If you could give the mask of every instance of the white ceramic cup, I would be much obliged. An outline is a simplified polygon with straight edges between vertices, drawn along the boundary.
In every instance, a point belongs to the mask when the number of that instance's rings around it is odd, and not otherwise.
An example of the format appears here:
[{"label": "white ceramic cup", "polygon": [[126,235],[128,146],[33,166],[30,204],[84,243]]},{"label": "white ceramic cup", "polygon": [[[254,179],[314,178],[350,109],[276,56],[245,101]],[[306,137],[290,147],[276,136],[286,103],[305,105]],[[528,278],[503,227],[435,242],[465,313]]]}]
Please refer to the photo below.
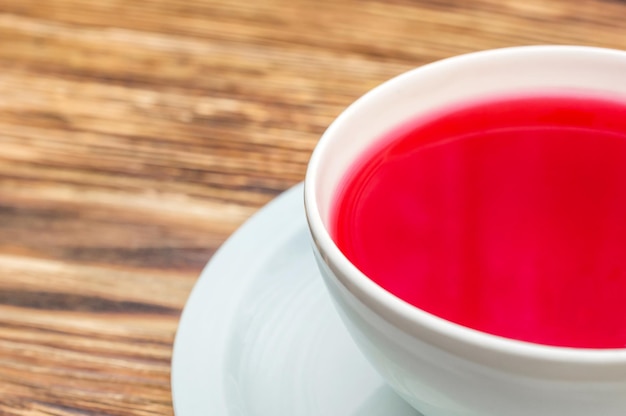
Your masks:
[{"label": "white ceramic cup", "polygon": [[626,97],[626,52],[598,48],[567,46],[528,46],[480,52],[451,58],[421,67],[394,78],[371,91],[347,108],[324,133],[311,158],[305,181],[305,206],[318,264],[333,300],[348,329],[364,354],[394,389],[414,407],[427,416],[626,416],[626,349],[595,350],[545,346],[508,339],[484,333],[455,324],[425,312],[397,298],[370,280],[345,257],[334,243],[328,230],[336,190],[350,164],[386,132],[419,114],[432,112],[449,105],[491,95],[555,89],[578,90]]}]

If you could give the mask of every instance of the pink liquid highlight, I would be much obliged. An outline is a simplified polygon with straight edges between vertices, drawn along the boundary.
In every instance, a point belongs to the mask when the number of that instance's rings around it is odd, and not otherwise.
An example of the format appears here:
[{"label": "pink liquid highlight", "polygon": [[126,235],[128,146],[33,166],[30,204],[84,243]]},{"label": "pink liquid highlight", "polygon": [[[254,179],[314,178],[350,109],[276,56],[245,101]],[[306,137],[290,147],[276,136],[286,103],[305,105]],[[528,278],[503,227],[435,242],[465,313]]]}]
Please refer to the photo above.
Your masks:
[{"label": "pink liquid highlight", "polygon": [[425,311],[467,327],[503,337],[547,345],[586,348],[622,348],[626,346],[626,103],[608,99],[563,94],[551,96],[504,97],[470,104],[424,119],[418,118],[390,133],[360,159],[348,174],[333,211],[333,235],[340,249],[363,273],[391,293]]}]

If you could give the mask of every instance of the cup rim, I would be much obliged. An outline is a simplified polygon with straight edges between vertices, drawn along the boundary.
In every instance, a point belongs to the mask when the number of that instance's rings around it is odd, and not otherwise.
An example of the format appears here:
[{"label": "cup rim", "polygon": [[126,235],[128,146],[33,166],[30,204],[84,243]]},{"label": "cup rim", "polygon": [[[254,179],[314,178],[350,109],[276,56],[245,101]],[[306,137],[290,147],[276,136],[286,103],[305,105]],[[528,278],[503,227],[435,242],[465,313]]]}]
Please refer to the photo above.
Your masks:
[{"label": "cup rim", "polygon": [[337,129],[368,103],[375,101],[384,92],[403,83],[408,79],[427,71],[435,71],[439,68],[471,60],[511,55],[543,53],[558,54],[584,54],[588,56],[611,56],[626,59],[626,52],[612,49],[587,46],[561,45],[534,45],[502,48],[469,53],[448,58],[424,65],[408,71],[386,81],[366,93],[351,104],[334,120],[321,137],[312,154],[307,169],[304,184],[304,204],[309,228],[314,240],[323,255],[342,276],[335,276],[339,283],[366,306],[374,310],[384,319],[397,326],[401,325],[400,330],[415,334],[424,330],[437,335],[437,339],[455,341],[458,348],[466,347],[536,361],[558,362],[564,364],[580,365],[607,364],[626,364],[626,347],[605,349],[554,346],[523,341],[491,334],[457,324],[427,312],[397,297],[375,283],[348,260],[335,243],[323,222],[316,197],[317,172],[322,161],[322,156],[329,145]]}]

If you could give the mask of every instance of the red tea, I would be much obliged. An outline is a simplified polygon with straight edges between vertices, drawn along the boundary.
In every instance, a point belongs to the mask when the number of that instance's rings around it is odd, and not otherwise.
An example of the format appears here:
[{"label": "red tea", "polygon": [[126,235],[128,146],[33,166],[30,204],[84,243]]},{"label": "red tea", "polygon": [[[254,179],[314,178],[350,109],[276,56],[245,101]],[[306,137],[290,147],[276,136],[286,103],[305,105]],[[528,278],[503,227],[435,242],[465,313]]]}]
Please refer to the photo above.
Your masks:
[{"label": "red tea", "polygon": [[586,348],[617,348],[626,346],[626,101],[563,94],[550,96],[504,97],[470,104],[414,120],[390,133],[358,160],[348,174],[333,212],[333,235],[339,248],[363,273],[391,293],[421,309],[458,324],[503,337],[549,345]]}]

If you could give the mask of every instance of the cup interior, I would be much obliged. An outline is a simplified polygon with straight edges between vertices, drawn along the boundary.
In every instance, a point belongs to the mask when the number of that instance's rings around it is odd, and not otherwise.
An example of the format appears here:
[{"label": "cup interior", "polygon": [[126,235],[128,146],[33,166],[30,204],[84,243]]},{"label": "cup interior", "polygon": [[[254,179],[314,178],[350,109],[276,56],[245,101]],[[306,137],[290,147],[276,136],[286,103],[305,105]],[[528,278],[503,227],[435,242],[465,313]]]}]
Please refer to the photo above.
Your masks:
[{"label": "cup interior", "polygon": [[[312,235],[329,263],[340,269],[342,283],[366,303],[378,289],[373,289],[368,279],[349,262],[333,242],[330,232],[332,212],[335,200],[347,171],[357,159],[387,133],[408,120],[465,102],[470,102],[496,96],[555,91],[578,91],[588,94],[626,99],[626,85],[623,81],[626,70],[626,53],[598,48],[559,46],[532,46],[481,52],[452,58],[421,67],[396,77],[366,94],[343,112],[323,135],[311,158],[305,182],[305,204]],[[395,302],[386,297],[383,303]],[[443,325],[440,330],[447,331]]]}]

